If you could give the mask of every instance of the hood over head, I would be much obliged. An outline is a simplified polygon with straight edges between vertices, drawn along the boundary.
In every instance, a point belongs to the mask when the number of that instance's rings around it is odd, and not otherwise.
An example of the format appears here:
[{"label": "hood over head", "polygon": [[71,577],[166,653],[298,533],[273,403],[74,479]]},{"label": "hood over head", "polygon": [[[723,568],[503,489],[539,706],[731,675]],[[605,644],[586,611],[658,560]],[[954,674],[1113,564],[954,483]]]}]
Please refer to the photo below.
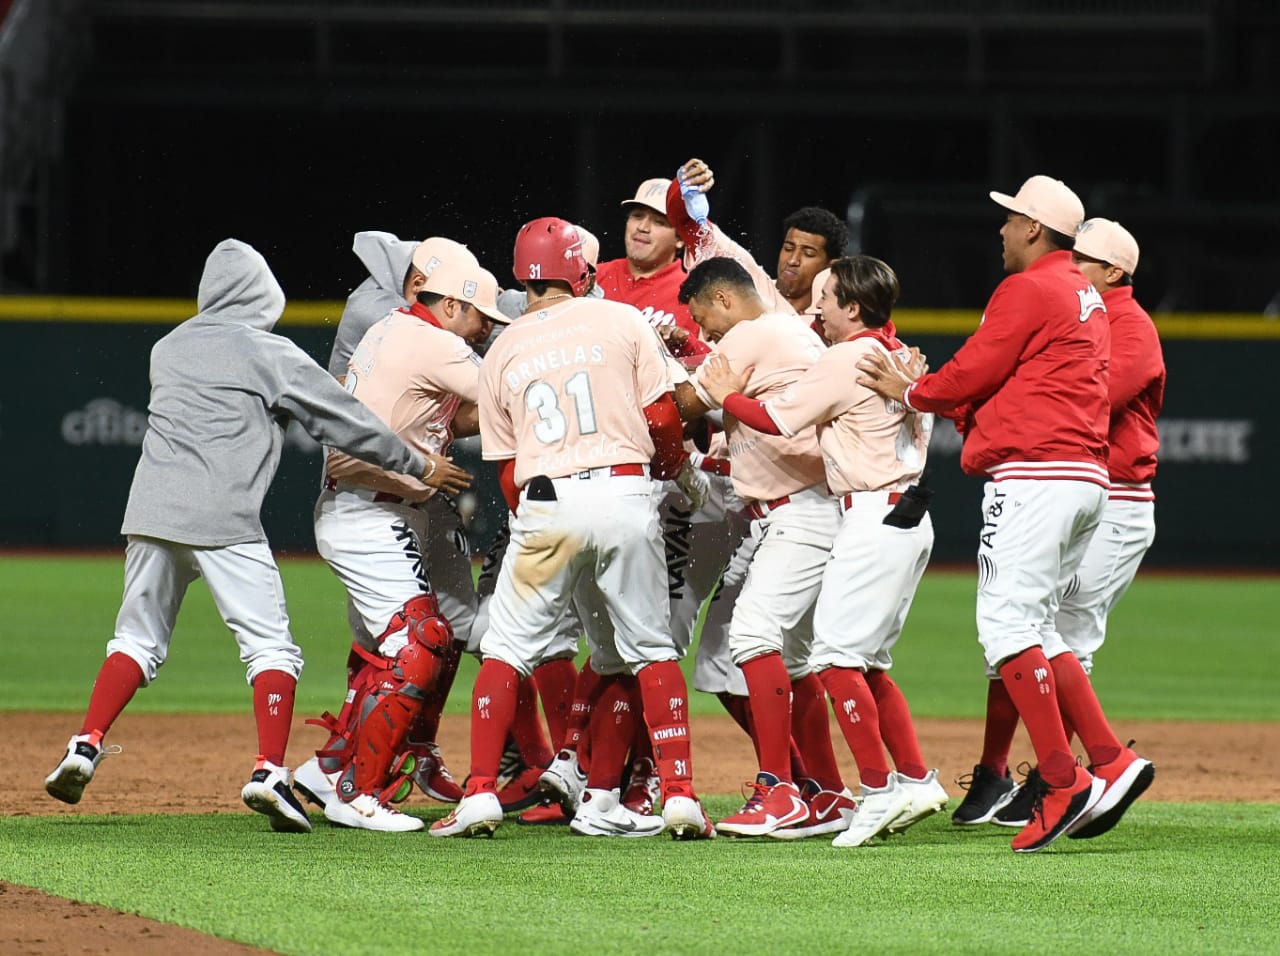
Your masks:
[{"label": "hood over head", "polygon": [[416,240],[402,240],[392,233],[381,231],[363,231],[355,234],[352,249],[380,288],[402,298],[406,278],[415,250],[420,243]]},{"label": "hood over head", "polygon": [[282,314],[286,300],[285,295],[263,256],[248,244],[234,239],[225,239],[218,244],[209,255],[198,287],[197,306],[201,316],[238,322],[266,331],[272,329]]}]

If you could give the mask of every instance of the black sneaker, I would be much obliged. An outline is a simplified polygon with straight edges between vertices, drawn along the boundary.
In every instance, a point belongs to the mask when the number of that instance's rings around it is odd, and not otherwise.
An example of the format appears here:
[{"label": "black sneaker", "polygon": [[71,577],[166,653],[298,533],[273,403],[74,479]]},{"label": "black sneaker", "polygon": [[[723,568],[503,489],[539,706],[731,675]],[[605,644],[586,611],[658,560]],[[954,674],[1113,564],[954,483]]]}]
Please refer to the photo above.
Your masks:
[{"label": "black sneaker", "polygon": [[1023,782],[1015,787],[1010,800],[994,814],[990,822],[997,825],[1016,828],[1023,828],[1030,822],[1034,808],[1037,789],[1040,785],[1040,777],[1037,768],[1029,768]]},{"label": "black sneaker", "polygon": [[286,832],[310,833],[312,828],[307,813],[290,787],[291,775],[288,770],[265,761],[261,761],[242,790],[242,799],[249,808],[267,816],[274,831]]},{"label": "black sneaker", "polygon": [[957,784],[968,793],[952,815],[952,824],[964,826],[986,823],[1011,800],[1016,786],[1007,770],[1004,776],[998,775],[992,770],[980,764],[975,766],[971,775],[957,779]]}]

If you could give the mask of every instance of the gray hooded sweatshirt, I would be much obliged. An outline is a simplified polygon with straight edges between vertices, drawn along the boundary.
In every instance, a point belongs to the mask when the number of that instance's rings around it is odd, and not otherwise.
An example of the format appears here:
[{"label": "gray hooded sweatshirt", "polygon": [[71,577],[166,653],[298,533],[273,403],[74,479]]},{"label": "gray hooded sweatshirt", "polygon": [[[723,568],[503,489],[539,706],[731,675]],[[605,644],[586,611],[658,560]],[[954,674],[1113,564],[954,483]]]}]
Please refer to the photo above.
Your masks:
[{"label": "gray hooded sweatshirt", "polygon": [[218,244],[208,258],[198,289],[198,313],[159,340],[151,351],[149,417],[121,531],[196,546],[221,546],[266,540],[258,512],[279,464],[285,426],[291,417],[315,440],[397,473],[422,474],[426,460],[402,443],[374,414],[288,338],[270,332],[283,312],[285,296],[263,257],[249,245],[230,238]]},{"label": "gray hooded sweatshirt", "polygon": [[349,295],[338,326],[328,368],[330,374],[337,379],[346,375],[350,358],[369,328],[395,310],[405,307],[404,284],[418,241],[399,240],[394,234],[378,231],[365,231],[354,234],[353,250],[368,270],[369,276]]}]

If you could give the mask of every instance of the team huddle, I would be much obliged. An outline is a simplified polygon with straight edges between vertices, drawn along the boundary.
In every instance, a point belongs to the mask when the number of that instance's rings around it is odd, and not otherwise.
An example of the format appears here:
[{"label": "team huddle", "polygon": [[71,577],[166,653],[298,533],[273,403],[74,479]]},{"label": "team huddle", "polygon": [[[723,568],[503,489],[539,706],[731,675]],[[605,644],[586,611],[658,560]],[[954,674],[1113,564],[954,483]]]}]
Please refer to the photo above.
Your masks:
[{"label": "team huddle", "polygon": [[[648,179],[624,202],[626,256],[602,263],[591,231],[555,216],[532,220],[516,232],[509,289],[454,239],[402,240],[388,233],[359,232],[353,246],[370,275],[347,299],[327,372],[272,329],[285,299],[261,254],[235,239],[219,243],[205,264],[196,314],[152,349],[149,424],[121,532],[127,537],[124,601],[82,725],[45,785],[51,796],[75,804],[111,747],[103,738],[136,691],[158,676],[187,585],[203,576],[245,660],[257,724],[258,756],[242,799],[281,832],[310,832],[309,801],[335,826],[445,838],[493,833],[506,817],[598,837],[830,837],[834,847],[859,847],[900,832],[948,805],[949,795],[922,752],[906,697],[891,676],[892,656],[934,545],[926,467],[932,429],[955,426],[963,436],[962,468],[987,478],[978,548],[977,626],[989,684],[982,750],[952,823],[1010,825],[1019,853],[1108,832],[1153,780],[1154,766],[1116,738],[1088,678],[1108,620],[1154,538],[1153,480],[1165,373],[1155,327],[1131,294],[1139,247],[1118,222],[1090,218],[1064,183],[1033,175],[1015,195],[990,194],[1009,213],[1001,231],[1005,272],[976,331],[940,369],[901,339],[892,319],[900,284],[885,261],[846,253],[847,227],[829,211],[807,206],[787,217],[775,278],[707,216],[713,171],[693,158],[671,179]],[[314,517],[317,550],[346,589],[351,640],[345,698],[317,719],[328,739],[293,771],[285,761],[302,655],[291,637],[279,574],[258,516],[290,418],[326,447]],[[701,615],[692,688],[715,696],[751,740],[758,762],[750,796],[738,811],[713,823],[696,792],[684,659]],[[450,458],[453,441],[475,435],[506,499],[506,521],[473,584],[472,559],[453,501],[474,479]],[[459,784],[435,739],[462,655],[481,661],[471,695],[470,771]],[[1025,723],[1037,761],[1019,784],[1007,766],[1017,723]],[[415,789],[453,809],[431,825],[399,808]],[[858,781],[844,781],[830,731],[832,713],[856,766]],[[1087,770],[1071,752],[1075,736],[1088,756]]]}]

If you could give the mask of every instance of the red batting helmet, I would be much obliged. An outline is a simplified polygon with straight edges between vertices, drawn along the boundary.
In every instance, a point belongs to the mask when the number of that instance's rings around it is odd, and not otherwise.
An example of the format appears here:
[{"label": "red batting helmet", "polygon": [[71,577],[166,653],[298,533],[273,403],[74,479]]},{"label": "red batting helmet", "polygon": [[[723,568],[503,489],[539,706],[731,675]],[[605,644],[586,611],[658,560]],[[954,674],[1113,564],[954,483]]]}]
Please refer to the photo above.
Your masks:
[{"label": "red batting helmet", "polygon": [[521,283],[533,280],[560,280],[569,284],[575,297],[583,295],[588,287],[591,271],[584,254],[582,238],[574,225],[560,218],[544,217],[529,222],[519,230],[515,241],[513,274]]}]

